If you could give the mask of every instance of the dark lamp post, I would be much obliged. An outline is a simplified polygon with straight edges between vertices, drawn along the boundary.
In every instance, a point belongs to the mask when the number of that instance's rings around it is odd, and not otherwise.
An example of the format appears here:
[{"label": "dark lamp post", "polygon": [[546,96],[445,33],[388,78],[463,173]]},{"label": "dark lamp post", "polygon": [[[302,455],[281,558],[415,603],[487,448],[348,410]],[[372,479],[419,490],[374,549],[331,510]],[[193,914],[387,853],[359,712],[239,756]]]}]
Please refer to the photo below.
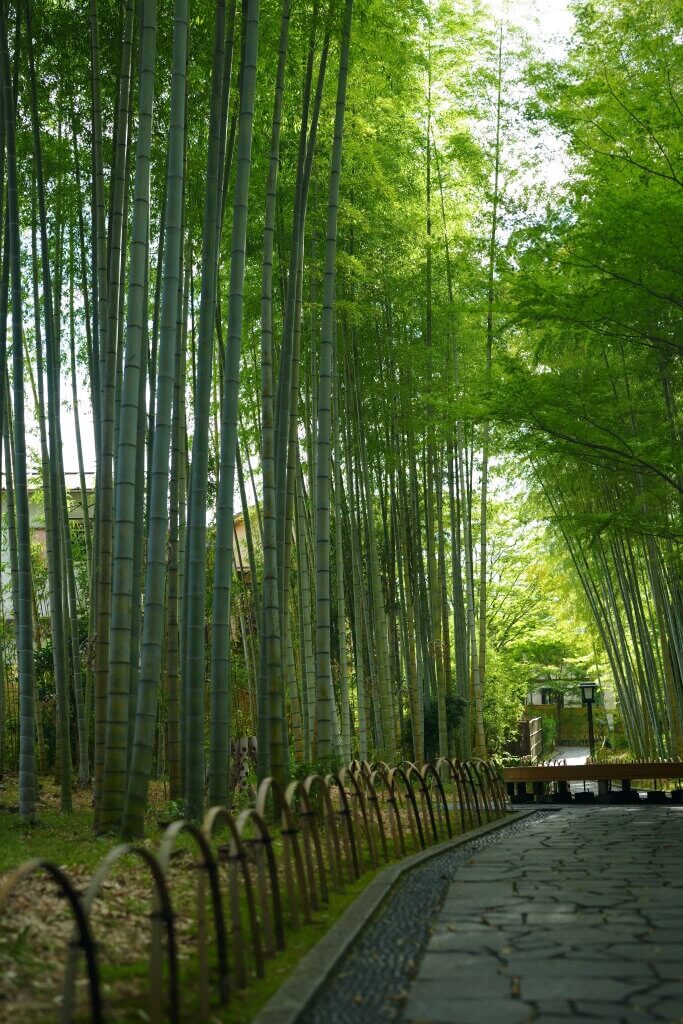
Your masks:
[{"label": "dark lamp post", "polygon": [[594,739],[593,714],[593,706],[597,685],[592,682],[584,682],[580,684],[582,693],[582,702],[587,705],[588,713],[588,736],[589,740],[590,756],[593,757],[595,748]]}]

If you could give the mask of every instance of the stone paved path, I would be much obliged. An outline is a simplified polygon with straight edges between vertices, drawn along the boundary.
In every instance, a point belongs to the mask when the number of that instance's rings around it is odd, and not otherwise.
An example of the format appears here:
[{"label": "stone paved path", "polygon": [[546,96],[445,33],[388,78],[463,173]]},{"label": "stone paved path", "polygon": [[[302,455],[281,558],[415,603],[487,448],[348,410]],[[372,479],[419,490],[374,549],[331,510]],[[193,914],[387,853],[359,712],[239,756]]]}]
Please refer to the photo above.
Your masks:
[{"label": "stone paved path", "polygon": [[567,765],[583,765],[587,762],[590,751],[588,747],[583,747],[575,746],[573,747],[561,746],[555,748],[550,759],[566,760]]},{"label": "stone paved path", "polygon": [[683,1023],[683,808],[574,807],[548,814],[505,842],[479,852],[460,868],[439,914],[405,1003],[402,1022],[448,1024],[567,1024],[571,1019],[586,1024],[640,1024],[663,1021]]}]

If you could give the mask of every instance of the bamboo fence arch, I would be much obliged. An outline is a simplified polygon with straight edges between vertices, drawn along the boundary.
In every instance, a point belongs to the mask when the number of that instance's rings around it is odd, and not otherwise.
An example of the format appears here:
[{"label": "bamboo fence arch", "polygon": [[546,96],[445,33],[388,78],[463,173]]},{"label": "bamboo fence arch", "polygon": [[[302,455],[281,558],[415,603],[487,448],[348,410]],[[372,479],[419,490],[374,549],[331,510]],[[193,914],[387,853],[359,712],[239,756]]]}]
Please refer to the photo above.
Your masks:
[{"label": "bamboo fence arch", "polygon": [[[506,814],[507,802],[498,768],[491,762],[476,757],[464,762],[445,758],[421,766],[408,762],[394,768],[382,762],[353,761],[338,773],[292,781],[286,788],[270,777],[260,784],[255,805],[234,816],[227,807],[210,808],[201,826],[183,820],[168,825],[156,853],[143,846],[123,844],[110,851],[100,864],[84,893],[80,893],[65,871],[47,861],[36,859],[21,865],[0,887],[0,914],[11,912],[10,895],[40,872],[47,874],[64,898],[74,923],[73,938],[67,953],[60,1024],[72,1024],[75,1019],[73,992],[78,963],[85,960],[91,1022],[106,1024],[106,1009],[102,996],[101,971],[91,917],[92,904],[101,897],[106,880],[122,858],[133,857],[142,862],[151,879],[150,1018],[153,1024],[183,1024],[178,957],[177,925],[179,914],[193,914],[193,910],[174,901],[172,863],[181,837],[186,837],[193,849],[198,892],[195,906],[198,1006],[190,1015],[192,1021],[209,1021],[213,1006],[227,1003],[231,988],[245,988],[252,976],[263,977],[267,960],[285,948],[288,933],[328,901],[331,889],[339,891],[365,871],[435,843]],[[248,967],[247,954],[253,962],[253,973]],[[288,914],[283,910],[283,888]]]},{"label": "bamboo fence arch", "polygon": [[[174,921],[170,896],[161,862],[145,847],[124,843],[112,849],[101,862],[81,899],[82,906],[86,914],[90,916],[94,902],[102,896],[104,885],[116,866],[124,857],[132,856],[139,860],[148,868],[154,884],[153,894],[152,929],[150,954],[149,991],[150,1019],[153,1024],[160,1024],[162,1017],[163,958],[162,939],[162,926],[165,930],[168,970],[168,997],[169,1017],[173,1024],[177,1023],[178,993],[178,965]],[[68,1022],[73,1014],[74,988],[78,963],[78,947],[72,942],[67,961],[64,985],[64,996],[61,1015],[62,1021]]]}]

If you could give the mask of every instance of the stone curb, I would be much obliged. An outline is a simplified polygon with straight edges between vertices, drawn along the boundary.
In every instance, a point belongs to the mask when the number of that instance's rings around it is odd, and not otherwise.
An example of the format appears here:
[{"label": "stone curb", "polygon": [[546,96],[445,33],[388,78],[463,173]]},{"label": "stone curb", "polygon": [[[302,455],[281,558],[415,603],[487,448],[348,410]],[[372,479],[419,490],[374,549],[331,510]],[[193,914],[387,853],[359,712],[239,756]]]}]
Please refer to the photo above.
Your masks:
[{"label": "stone curb", "polygon": [[319,941],[296,966],[272,997],[252,1020],[251,1024],[295,1024],[298,1017],[313,999],[343,956],[354,943],[370,919],[389,895],[404,874],[419,866],[425,861],[538,812],[543,807],[533,806],[513,813],[503,818],[421,851],[383,869],[368,885]]}]

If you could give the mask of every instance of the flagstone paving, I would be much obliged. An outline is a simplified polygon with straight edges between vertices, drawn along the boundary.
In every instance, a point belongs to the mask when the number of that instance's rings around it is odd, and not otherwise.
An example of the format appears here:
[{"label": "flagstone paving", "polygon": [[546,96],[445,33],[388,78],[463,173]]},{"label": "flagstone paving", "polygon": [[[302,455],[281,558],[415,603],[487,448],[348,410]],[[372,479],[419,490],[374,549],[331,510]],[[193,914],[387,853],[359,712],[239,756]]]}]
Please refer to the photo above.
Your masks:
[{"label": "flagstone paving", "polygon": [[574,807],[544,816],[501,843],[478,852],[462,865],[450,885],[408,992],[401,1017],[405,1024],[506,1024],[564,1024],[573,1019],[588,1024],[642,1024],[659,1021],[683,1022],[683,809],[656,807]]},{"label": "flagstone paving", "polygon": [[298,1024],[518,1024],[655,1024],[660,1021],[683,1023],[683,808],[655,806],[576,807],[535,813],[485,837],[439,855],[411,871],[368,926],[311,1003],[297,1018]]}]

